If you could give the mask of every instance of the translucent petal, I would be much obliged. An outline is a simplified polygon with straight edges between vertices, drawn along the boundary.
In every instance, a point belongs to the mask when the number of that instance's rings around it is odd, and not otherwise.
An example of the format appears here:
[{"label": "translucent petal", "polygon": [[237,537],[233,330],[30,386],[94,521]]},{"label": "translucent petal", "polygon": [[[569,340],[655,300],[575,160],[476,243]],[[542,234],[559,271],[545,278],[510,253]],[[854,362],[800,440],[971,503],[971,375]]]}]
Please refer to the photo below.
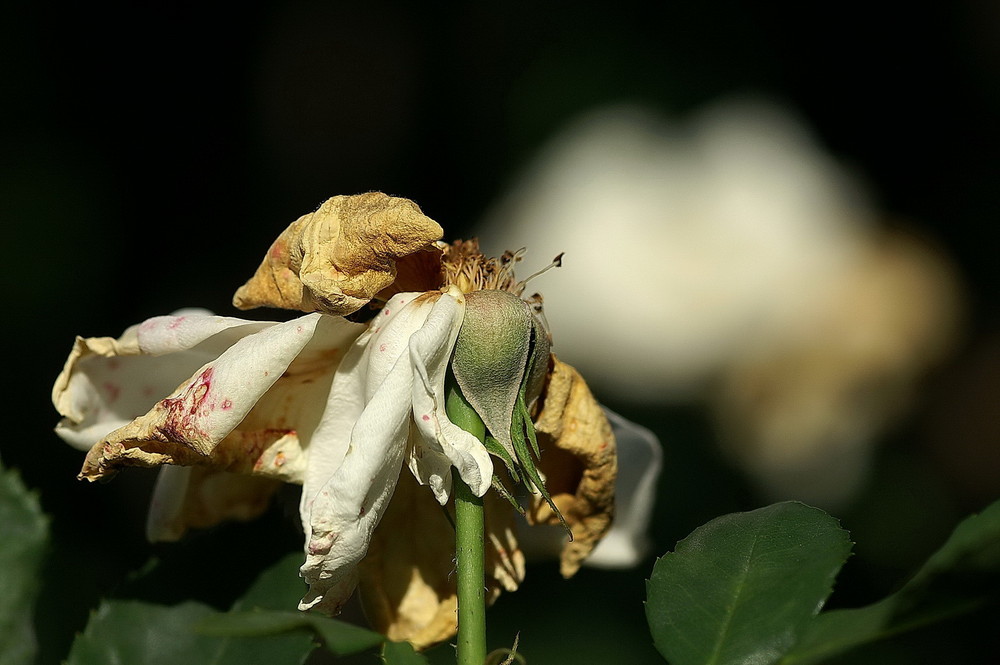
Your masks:
[{"label": "translucent petal", "polygon": [[648,531],[656,495],[656,488],[662,464],[662,447],[656,436],[649,430],[605,408],[604,410],[613,429],[617,447],[618,473],[615,483],[615,515],[610,529],[586,560],[586,565],[611,568],[630,567],[639,564],[649,551]]},{"label": "translucent petal", "polygon": [[[583,565],[601,568],[626,568],[639,564],[648,553],[649,545],[648,533],[662,460],[662,448],[660,442],[651,431],[614,413],[605,407],[604,411],[617,441],[618,474],[615,480],[615,513],[610,528],[583,561]],[[565,557],[566,538],[565,531],[561,527],[544,525],[527,526],[521,523],[519,533],[520,542],[528,559],[541,559]]]}]

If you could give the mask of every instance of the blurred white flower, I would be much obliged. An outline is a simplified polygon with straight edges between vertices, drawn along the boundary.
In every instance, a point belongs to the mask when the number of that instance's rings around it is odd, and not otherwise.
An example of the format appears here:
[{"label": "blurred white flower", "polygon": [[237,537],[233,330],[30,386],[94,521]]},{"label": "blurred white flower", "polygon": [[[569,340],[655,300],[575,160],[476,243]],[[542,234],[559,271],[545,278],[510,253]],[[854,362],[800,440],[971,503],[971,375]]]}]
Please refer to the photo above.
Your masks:
[{"label": "blurred white flower", "polygon": [[[543,253],[563,251],[573,280],[551,280],[546,289],[546,315],[559,336],[556,352],[579,367],[599,390],[642,404],[708,399],[718,414],[723,443],[773,498],[792,496],[828,506],[847,499],[861,481],[871,441],[896,415],[922,372],[945,352],[953,336],[957,315],[957,287],[948,265],[924,244],[882,231],[861,187],[823,151],[791,113],[770,102],[743,100],[718,104],[680,124],[635,107],[614,107],[593,111],[560,134],[475,230],[488,250],[499,240]],[[610,308],[615,316],[593,318],[594,306]],[[616,354],[592,353],[595,348],[619,348]]]}]

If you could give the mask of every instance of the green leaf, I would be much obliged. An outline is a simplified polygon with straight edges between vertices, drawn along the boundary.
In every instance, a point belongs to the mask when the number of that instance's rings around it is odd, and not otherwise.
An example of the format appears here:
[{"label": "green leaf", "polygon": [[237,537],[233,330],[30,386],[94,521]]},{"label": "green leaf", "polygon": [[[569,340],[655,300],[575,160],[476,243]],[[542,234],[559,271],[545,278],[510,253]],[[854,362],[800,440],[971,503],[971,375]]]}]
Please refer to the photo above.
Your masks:
[{"label": "green leaf", "polygon": [[647,587],[646,615],[658,650],[673,665],[689,665],[743,663],[765,664],[776,662],[793,644],[825,602],[837,573],[851,551],[848,535],[831,516],[818,509],[788,501],[749,512],[726,515],[707,523],[677,544],[676,550],[657,560]]},{"label": "green leaf", "polygon": [[33,662],[37,647],[33,625],[33,607],[39,584],[39,571],[48,536],[48,523],[41,510],[36,496],[28,492],[17,473],[4,470],[0,465],[0,521],[3,537],[0,541],[0,639],[0,665],[19,665]]},{"label": "green leaf", "polygon": [[231,610],[247,610],[257,608],[264,609],[283,610],[296,607],[308,588],[299,575],[299,569],[304,560],[304,555],[300,550],[287,555],[265,570],[243,596],[234,603]]},{"label": "green leaf", "polygon": [[912,579],[897,592],[871,605],[861,608],[830,611],[818,616],[792,651],[781,661],[783,665],[818,663],[829,657],[849,651],[856,647],[963,614],[1000,601],[1000,502],[996,502],[981,513],[970,517],[961,522],[943,546],[933,554]]},{"label": "green leaf", "polygon": [[394,642],[388,641],[384,644],[381,656],[383,661],[387,665],[427,665],[428,661],[423,655],[415,651],[411,645],[407,642]]},{"label": "green leaf", "polygon": [[217,636],[266,636],[299,631],[309,631],[321,639],[327,649],[336,655],[343,656],[361,652],[373,648],[383,642],[385,638],[378,633],[344,622],[312,614],[296,611],[253,610],[240,612],[218,613],[207,616],[198,622],[197,629],[201,634]]},{"label": "green leaf", "polygon": [[196,632],[196,626],[207,617],[217,613],[210,607],[193,601],[173,606],[164,606],[132,601],[105,601],[93,615],[84,632],[75,639],[67,661],[68,665],[105,665],[109,663],[140,663],[144,665],[203,665],[241,665],[252,662],[265,662],[273,665],[302,664],[313,648],[308,635],[284,635],[276,637],[222,638]]},{"label": "green leaf", "polygon": [[384,641],[383,635],[340,621],[291,609],[296,607],[305,589],[298,572],[303,556],[299,551],[287,555],[263,572],[243,596],[234,603],[230,612],[207,615],[197,625],[197,630],[202,634],[220,637],[263,637],[294,633],[303,645],[311,645],[310,633],[319,638],[327,649],[337,655],[349,655],[373,648]]},{"label": "green leaf", "polygon": [[86,628],[74,641],[68,659],[68,665],[95,665],[107,663],[143,663],[147,665],[167,665],[178,662],[193,663],[207,662],[213,651],[213,640],[197,635],[193,629],[194,623],[213,612],[212,608],[199,603],[190,602],[172,607],[160,606],[133,601],[104,601],[91,616]]},{"label": "green leaf", "polygon": [[219,612],[207,615],[197,622],[195,628],[200,634],[218,637],[259,637],[299,631],[311,630],[308,618],[300,611],[265,610]]},{"label": "green leaf", "polygon": [[325,647],[336,655],[346,655],[360,652],[374,647],[383,642],[386,638],[378,633],[341,621],[316,615],[307,615],[310,627],[322,638]]}]

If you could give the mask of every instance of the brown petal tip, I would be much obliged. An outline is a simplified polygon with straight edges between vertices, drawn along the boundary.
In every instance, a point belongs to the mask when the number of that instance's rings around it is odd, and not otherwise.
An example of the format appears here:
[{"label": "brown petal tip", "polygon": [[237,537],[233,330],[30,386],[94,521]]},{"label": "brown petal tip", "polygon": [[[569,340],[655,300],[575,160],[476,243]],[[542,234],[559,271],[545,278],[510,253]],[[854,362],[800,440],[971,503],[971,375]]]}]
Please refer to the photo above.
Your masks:
[{"label": "brown petal tip", "polygon": [[[603,410],[578,372],[552,355],[552,367],[536,427],[543,452],[538,467],[545,474],[547,488],[572,531],[573,540],[565,544],[561,557],[561,572],[566,578],[573,575],[610,527],[614,504],[614,485],[617,474],[616,444],[611,426]],[[527,517],[534,523],[558,524],[558,518],[544,501],[536,500]]]},{"label": "brown petal tip", "polygon": [[[403,258],[430,247],[443,236],[442,227],[423,214],[415,202],[377,192],[329,198],[315,211],[296,220],[275,240],[253,277],[235,293],[233,304],[240,309],[268,306],[305,311],[319,311],[340,316],[355,312],[395,281],[397,274],[396,262]],[[430,270],[438,269],[430,262]]]}]

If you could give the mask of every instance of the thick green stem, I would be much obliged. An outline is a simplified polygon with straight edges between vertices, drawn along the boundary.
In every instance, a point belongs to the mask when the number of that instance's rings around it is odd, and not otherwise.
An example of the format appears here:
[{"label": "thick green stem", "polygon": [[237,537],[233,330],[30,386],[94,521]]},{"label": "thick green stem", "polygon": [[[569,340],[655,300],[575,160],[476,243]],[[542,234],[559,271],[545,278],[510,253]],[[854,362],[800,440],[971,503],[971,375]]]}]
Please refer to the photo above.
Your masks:
[{"label": "thick green stem", "polygon": [[[484,521],[483,498],[476,496],[457,472],[453,470],[455,506],[457,590],[458,598],[458,626],[457,665],[483,665],[486,655],[484,554]],[[448,389],[446,408],[449,419],[458,426],[485,442],[486,430],[482,420],[461,393],[456,384],[452,382]]]}]

